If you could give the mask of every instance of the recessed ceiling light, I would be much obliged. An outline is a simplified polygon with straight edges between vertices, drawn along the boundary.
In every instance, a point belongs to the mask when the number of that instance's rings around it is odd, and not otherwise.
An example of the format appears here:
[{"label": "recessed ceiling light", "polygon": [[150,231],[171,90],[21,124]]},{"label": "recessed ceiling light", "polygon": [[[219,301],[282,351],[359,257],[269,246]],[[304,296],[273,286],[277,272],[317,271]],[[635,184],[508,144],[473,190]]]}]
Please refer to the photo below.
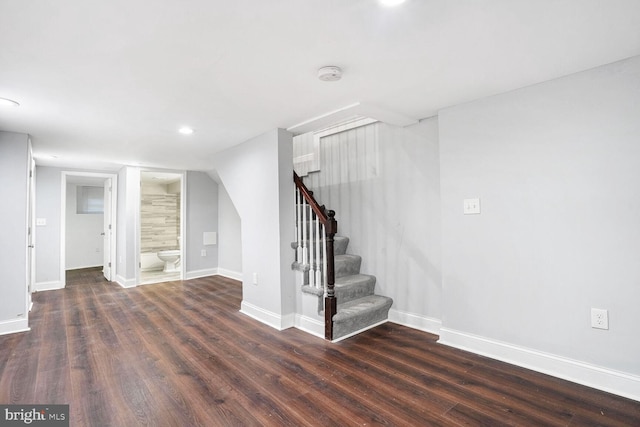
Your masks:
[{"label": "recessed ceiling light", "polygon": [[192,128],[186,127],[182,127],[177,131],[180,133],[185,135],[189,135],[194,133],[194,131]]},{"label": "recessed ceiling light", "polygon": [[387,6],[396,6],[401,4],[405,2],[405,0],[379,0],[382,5]]},{"label": "recessed ceiling light", "polygon": [[0,98],[0,106],[9,107],[18,107],[20,104],[18,102],[8,99],[4,98]]}]

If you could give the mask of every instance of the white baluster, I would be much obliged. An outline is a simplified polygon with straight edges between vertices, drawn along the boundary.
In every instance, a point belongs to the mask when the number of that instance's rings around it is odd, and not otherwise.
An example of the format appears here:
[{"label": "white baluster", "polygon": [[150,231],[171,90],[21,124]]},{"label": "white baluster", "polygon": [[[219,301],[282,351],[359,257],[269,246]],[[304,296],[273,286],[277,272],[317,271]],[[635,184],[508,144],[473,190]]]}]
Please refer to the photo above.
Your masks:
[{"label": "white baluster", "polygon": [[313,223],[315,215],[315,212],[311,209],[310,214],[311,217],[308,225],[309,227],[309,248],[310,254],[309,269],[308,275],[309,273],[309,285],[312,287],[316,287],[314,267],[315,262],[314,240],[314,236]]},{"label": "white baluster", "polygon": [[325,294],[326,296],[327,286],[327,259],[326,238],[326,229],[324,223],[322,226],[322,234],[323,240],[322,238],[323,256],[323,266],[322,264],[323,272],[323,285]]},{"label": "white baluster", "polygon": [[306,199],[302,196],[302,225],[301,223],[302,231],[302,243],[303,247],[302,260],[302,264],[306,265],[307,263],[307,224],[307,208]]},{"label": "white baluster", "polygon": [[300,204],[302,198],[299,190],[296,186],[295,196],[296,210],[296,237],[297,243],[296,256],[296,260],[299,264],[303,262],[303,252],[301,240],[302,240],[301,235],[302,230]]},{"label": "white baluster", "polygon": [[316,263],[315,273],[316,279],[315,278],[316,288],[320,289],[322,286],[321,274],[320,259],[321,261],[320,243],[321,239],[319,218],[316,215],[316,249],[316,258],[317,262]]}]

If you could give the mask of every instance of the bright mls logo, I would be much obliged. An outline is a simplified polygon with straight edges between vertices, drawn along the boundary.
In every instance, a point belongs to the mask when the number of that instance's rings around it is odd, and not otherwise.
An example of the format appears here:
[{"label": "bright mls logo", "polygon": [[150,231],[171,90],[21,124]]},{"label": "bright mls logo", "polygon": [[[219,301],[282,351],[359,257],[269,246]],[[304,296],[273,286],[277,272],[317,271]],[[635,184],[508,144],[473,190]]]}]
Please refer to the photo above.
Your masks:
[{"label": "bright mls logo", "polygon": [[42,427],[69,427],[69,405],[0,405],[0,426],[21,426],[28,425]]}]

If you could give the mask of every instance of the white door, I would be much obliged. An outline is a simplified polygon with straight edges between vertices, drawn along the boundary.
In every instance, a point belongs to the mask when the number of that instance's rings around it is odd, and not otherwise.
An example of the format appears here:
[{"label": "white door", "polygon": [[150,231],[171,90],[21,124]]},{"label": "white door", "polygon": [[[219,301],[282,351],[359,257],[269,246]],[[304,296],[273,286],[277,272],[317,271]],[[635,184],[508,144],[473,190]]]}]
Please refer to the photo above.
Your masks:
[{"label": "white door", "polygon": [[112,227],[112,178],[105,179],[104,190],[104,215],[103,248],[103,275],[108,281],[112,281],[112,259],[111,261]]}]

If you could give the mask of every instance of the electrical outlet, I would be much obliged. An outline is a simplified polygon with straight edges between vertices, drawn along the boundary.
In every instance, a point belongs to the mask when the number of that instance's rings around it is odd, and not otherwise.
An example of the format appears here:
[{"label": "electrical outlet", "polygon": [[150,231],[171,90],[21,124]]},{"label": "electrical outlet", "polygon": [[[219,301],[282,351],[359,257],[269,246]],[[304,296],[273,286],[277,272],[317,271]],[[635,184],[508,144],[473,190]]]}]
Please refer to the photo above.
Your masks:
[{"label": "electrical outlet", "polygon": [[201,252],[201,256],[204,257],[207,255],[206,250],[207,249],[202,249]]},{"label": "electrical outlet", "polygon": [[258,284],[258,275],[255,271],[253,274],[253,284],[256,285]]},{"label": "electrical outlet", "polygon": [[605,309],[601,309],[591,308],[591,324],[592,328],[602,329],[607,330],[609,329],[608,320],[608,311]]}]

